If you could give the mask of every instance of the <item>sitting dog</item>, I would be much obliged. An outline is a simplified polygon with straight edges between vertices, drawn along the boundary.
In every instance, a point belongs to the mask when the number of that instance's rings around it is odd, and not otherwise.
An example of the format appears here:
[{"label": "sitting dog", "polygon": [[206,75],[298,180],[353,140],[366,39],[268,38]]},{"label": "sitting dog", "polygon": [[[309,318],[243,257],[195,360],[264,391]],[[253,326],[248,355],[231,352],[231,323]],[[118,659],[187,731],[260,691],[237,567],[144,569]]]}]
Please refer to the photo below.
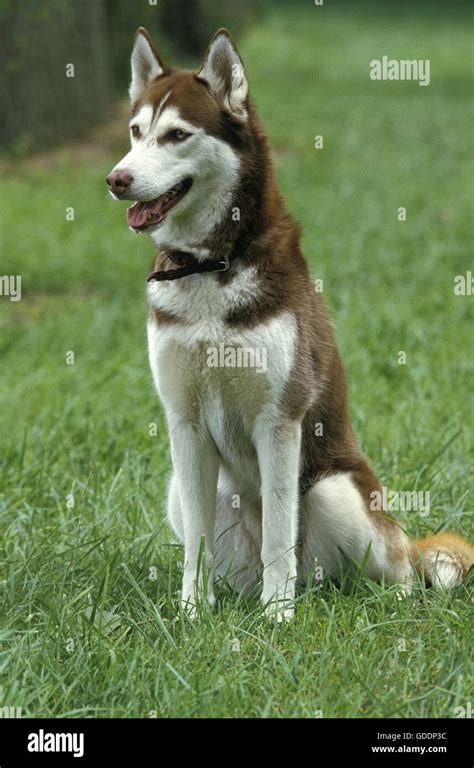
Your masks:
[{"label": "sitting dog", "polygon": [[136,232],[147,231],[157,248],[148,279],[150,366],[166,412],[174,471],[169,489],[168,516],[174,531],[184,545],[183,605],[194,615],[200,593],[213,605],[215,578],[221,576],[242,592],[264,579],[261,598],[268,613],[282,620],[292,617],[296,581],[306,582],[318,564],[325,576],[338,579],[344,571],[362,567],[369,578],[410,588],[416,570],[434,586],[452,587],[460,583],[474,562],[474,548],[456,534],[440,534],[412,542],[400,526],[372,503],[382,487],[357,444],[349,422],[344,371],[320,293],[316,292],[300,249],[298,228],[286,211],[274,177],[267,140],[249,93],[243,63],[227,30],[218,30],[197,73],[169,67],[155,50],[147,32],[139,28],[132,54],[130,150],[106,179],[115,199],[135,201],[127,211],[128,225]]}]

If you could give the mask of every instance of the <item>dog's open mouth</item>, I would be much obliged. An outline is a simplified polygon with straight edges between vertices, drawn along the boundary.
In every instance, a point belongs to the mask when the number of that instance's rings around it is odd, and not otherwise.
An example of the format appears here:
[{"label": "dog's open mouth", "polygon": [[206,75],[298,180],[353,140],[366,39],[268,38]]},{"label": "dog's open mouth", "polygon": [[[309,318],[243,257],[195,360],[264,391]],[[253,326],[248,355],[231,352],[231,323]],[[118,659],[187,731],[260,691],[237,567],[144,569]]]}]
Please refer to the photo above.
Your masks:
[{"label": "dog's open mouth", "polygon": [[141,231],[147,228],[161,223],[164,219],[167,212],[176,205],[182,199],[192,186],[192,179],[188,177],[163,194],[153,200],[144,202],[138,201],[132,206],[127,209],[127,222],[129,226],[136,231]]}]

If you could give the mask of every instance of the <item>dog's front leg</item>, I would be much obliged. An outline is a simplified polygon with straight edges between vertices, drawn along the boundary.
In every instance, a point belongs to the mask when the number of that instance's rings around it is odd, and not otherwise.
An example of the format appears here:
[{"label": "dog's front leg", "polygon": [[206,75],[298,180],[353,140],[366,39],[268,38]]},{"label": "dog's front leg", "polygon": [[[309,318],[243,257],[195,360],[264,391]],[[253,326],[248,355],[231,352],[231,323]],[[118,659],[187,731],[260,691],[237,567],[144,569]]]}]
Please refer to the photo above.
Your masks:
[{"label": "dog's front leg", "polygon": [[279,621],[292,618],[296,576],[296,555],[295,551],[298,525],[298,484],[301,438],[301,424],[294,422],[286,422],[277,426],[267,422],[259,424],[254,432],[261,478],[262,500],[262,544],[261,557],[263,565],[263,590],[261,598],[266,607],[266,611],[271,617],[276,613]]},{"label": "dog's front leg", "polygon": [[184,570],[182,588],[182,605],[193,617],[196,613],[196,600],[198,593],[204,594],[211,606],[215,603],[213,588],[213,551],[216,498],[219,458],[213,440],[204,426],[176,420],[170,427],[172,455],[178,486],[184,536]]}]

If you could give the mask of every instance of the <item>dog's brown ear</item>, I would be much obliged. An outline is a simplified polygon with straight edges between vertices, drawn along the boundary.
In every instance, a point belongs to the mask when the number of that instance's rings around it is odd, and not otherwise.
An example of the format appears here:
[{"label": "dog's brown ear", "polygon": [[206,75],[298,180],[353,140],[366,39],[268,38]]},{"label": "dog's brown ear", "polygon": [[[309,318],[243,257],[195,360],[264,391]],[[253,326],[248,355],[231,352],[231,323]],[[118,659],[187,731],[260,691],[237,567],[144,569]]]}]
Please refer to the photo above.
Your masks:
[{"label": "dog's brown ear", "polygon": [[207,82],[213,95],[220,106],[238,119],[243,120],[247,119],[247,112],[246,105],[248,93],[248,86],[242,61],[235,45],[227,29],[220,29],[215,35],[210,44],[201,67],[196,75]]},{"label": "dog's brown ear", "polygon": [[132,79],[129,89],[129,95],[132,103],[136,101],[143,93],[152,81],[158,77],[168,73],[170,69],[157,53],[146,29],[140,27],[137,31],[134,46],[132,51],[131,62]]}]

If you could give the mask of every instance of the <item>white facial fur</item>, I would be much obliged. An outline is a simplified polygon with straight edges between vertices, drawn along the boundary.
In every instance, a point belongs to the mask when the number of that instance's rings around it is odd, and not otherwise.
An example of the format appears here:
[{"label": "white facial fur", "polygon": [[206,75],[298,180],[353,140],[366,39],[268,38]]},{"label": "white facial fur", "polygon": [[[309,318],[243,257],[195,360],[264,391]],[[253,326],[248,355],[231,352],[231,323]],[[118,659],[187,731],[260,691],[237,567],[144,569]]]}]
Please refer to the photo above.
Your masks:
[{"label": "white facial fur", "polygon": [[[201,127],[191,124],[182,118],[175,107],[166,107],[167,93],[157,111],[157,117],[153,120],[153,107],[149,104],[144,105],[130,123],[139,127],[141,135],[137,138],[131,137],[131,150],[116,166],[114,170],[126,170],[134,177],[127,194],[127,199],[145,201],[153,200],[187,177],[193,178],[193,186],[176,207],[170,210],[162,224],[151,228],[149,232],[156,245],[170,244],[178,248],[197,248],[227,212],[238,177],[239,167],[239,158],[229,145],[223,141],[207,134]],[[169,131],[178,129],[191,134],[184,142],[167,141],[160,143]]]}]

